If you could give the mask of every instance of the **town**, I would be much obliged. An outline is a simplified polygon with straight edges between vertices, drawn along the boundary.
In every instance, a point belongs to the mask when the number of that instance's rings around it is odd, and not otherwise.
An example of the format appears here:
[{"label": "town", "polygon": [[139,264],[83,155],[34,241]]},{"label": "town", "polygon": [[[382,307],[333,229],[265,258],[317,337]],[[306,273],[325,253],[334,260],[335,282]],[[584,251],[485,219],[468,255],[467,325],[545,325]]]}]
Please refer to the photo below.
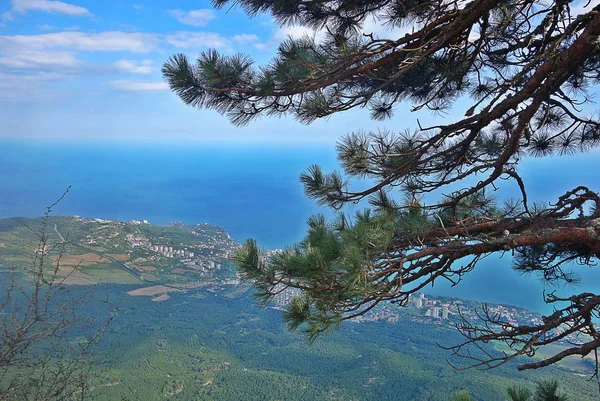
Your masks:
[{"label": "town", "polygon": [[[183,275],[190,273],[197,275],[213,274],[222,270],[228,271],[217,275],[230,276],[223,278],[237,279],[229,261],[232,252],[239,246],[226,231],[219,227],[204,223],[191,226],[176,222],[166,227],[153,225],[147,220],[132,220],[127,223],[95,218],[83,218],[79,216],[74,216],[74,221],[92,226],[80,243],[93,249],[126,254],[128,258],[127,262],[122,262],[123,266],[146,273],[159,272],[165,272]],[[146,278],[152,275],[146,274]]]},{"label": "town", "polygon": [[[350,322],[355,324],[374,322],[385,322],[394,323],[400,320],[409,320],[417,323],[438,325],[453,329],[464,319],[473,323],[481,322],[482,316],[482,308],[486,308],[488,314],[496,320],[503,323],[499,328],[505,328],[516,327],[520,325],[538,325],[543,323],[542,315],[519,307],[496,304],[483,304],[479,302],[447,297],[436,297],[422,293],[418,293],[414,296],[409,297],[408,301],[403,307],[396,303],[386,302],[382,303],[364,315],[354,318]],[[274,299],[271,307],[282,310],[291,302],[294,297],[301,295],[300,290],[288,288],[278,294]],[[591,340],[586,336],[579,334],[567,336],[556,343],[564,345],[581,344]],[[568,328],[564,327],[546,334],[548,336],[557,337]]]}]

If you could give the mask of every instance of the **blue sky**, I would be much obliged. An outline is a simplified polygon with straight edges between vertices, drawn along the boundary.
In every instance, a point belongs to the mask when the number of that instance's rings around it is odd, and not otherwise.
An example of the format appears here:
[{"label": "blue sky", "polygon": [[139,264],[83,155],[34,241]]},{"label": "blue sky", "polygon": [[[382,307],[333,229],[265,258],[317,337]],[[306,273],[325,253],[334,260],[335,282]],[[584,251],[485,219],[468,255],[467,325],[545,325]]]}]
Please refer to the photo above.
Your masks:
[{"label": "blue sky", "polygon": [[[440,120],[426,112],[409,113],[410,104],[398,106],[395,118],[383,124],[370,121],[367,110],[354,110],[319,121],[307,127],[289,119],[264,118],[244,128],[233,127],[227,120],[213,111],[198,111],[183,105],[167,88],[160,74],[160,66],[172,53],[184,53],[194,58],[203,50],[214,48],[226,53],[244,52],[250,54],[259,63],[265,63],[273,56],[278,43],[289,35],[299,36],[308,30],[301,27],[278,27],[268,14],[249,19],[240,8],[213,10],[208,0],[185,1],[131,0],[100,1],[96,0],[0,0],[0,138],[17,139],[63,139],[81,141],[91,140],[251,142],[260,141],[292,143],[333,142],[343,133],[358,129],[391,129],[397,131],[415,127],[417,118],[426,125],[432,125]],[[380,35],[385,29],[375,20],[368,20],[362,29]],[[587,7],[592,7],[600,0],[595,0]],[[402,32],[391,32],[394,37]]]},{"label": "blue sky", "polygon": [[[280,41],[290,35],[300,35],[307,30],[301,27],[278,27],[267,14],[250,19],[241,9],[213,10],[208,0],[189,1],[125,0],[116,1],[74,0],[66,2],[43,0],[0,0],[0,118],[3,126],[0,137],[12,139],[124,140],[143,141],[214,141],[333,142],[343,133],[359,127],[367,129],[386,126],[370,122],[367,111],[359,110],[305,127],[291,119],[262,119],[245,128],[236,128],[214,111],[198,111],[185,106],[167,88],[160,73],[161,64],[172,54],[182,52],[194,58],[203,50],[214,48],[226,53],[244,52],[253,56],[258,63],[268,62]],[[373,21],[368,23],[374,32],[382,29]],[[404,121],[401,113],[393,124]]]}]

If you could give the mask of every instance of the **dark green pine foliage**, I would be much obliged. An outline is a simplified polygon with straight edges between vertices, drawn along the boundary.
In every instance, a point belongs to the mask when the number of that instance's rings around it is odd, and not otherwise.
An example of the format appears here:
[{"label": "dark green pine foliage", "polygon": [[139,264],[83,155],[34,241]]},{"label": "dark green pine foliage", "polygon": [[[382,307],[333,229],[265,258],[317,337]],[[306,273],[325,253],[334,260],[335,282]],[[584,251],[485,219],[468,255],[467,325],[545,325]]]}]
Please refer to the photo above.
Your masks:
[{"label": "dark green pine foliage", "polygon": [[[257,67],[247,55],[224,55],[212,50],[202,52],[194,62],[182,54],[174,55],[163,65],[163,74],[171,89],[189,106],[216,110],[240,126],[260,116],[291,116],[303,123],[355,108],[368,108],[374,120],[390,119],[401,102],[411,103],[412,109],[463,115],[442,124],[410,130],[347,133],[336,146],[342,171],[328,173],[314,165],[300,177],[309,198],[338,210],[360,203],[370,209],[353,216],[342,214],[332,223],[319,216],[310,220],[305,240],[268,259],[252,240],[234,257],[243,275],[256,286],[265,302],[292,288],[302,293],[290,304],[285,317],[291,329],[303,328],[311,339],[347,320],[368,313],[381,302],[407,303],[409,296],[442,279],[456,284],[486,256],[510,252],[519,271],[538,274],[552,284],[577,283],[573,266],[594,266],[600,254],[600,196],[593,190],[581,185],[557,198],[534,205],[518,167],[524,158],[580,153],[600,146],[600,121],[587,106],[600,81],[600,6],[574,7],[570,0],[501,0],[330,0],[213,0],[215,7],[241,7],[250,15],[269,13],[280,25],[301,24],[324,32],[324,39],[318,43],[314,37],[289,38],[280,44],[271,63]],[[520,355],[533,356],[538,347],[561,340],[566,335],[579,335],[582,342],[550,358],[520,365],[520,369],[534,369],[555,363],[570,355],[585,355],[600,347],[600,338],[594,324],[600,313],[600,295],[589,292],[561,298],[548,293],[545,300],[557,309],[540,324],[515,325],[483,308],[483,323],[464,321],[457,327],[466,340],[450,350],[466,359],[468,366],[490,369]],[[407,32],[398,36],[364,32],[365,22],[374,18],[381,25],[404,28]],[[470,351],[489,341],[503,342],[513,351],[500,355]],[[509,200],[504,191],[510,184],[520,193],[519,199]]]},{"label": "dark green pine foliage", "polygon": [[[309,231],[304,241],[267,260],[261,260],[260,251],[253,240],[249,240],[246,244],[235,256],[235,261],[244,275],[255,283],[261,295],[265,295],[268,299],[273,292],[283,289],[290,284],[280,274],[281,270],[294,277],[294,285],[303,290],[303,295],[295,298],[289,305],[285,317],[291,330],[296,329],[306,323],[305,329],[311,339],[340,323],[347,309],[335,307],[352,299],[359,299],[368,294],[372,297],[378,296],[382,290],[381,286],[371,281],[369,275],[373,258],[387,248],[392,240],[396,226],[394,218],[383,214],[373,215],[368,211],[357,213],[354,224],[348,226],[344,215],[330,225],[323,216],[315,216],[308,221]],[[334,280],[338,286],[336,291],[322,292],[318,290]]]},{"label": "dark green pine foliage", "polygon": [[[569,400],[567,396],[558,392],[559,383],[555,380],[548,380],[537,383],[535,393],[532,393],[528,388],[513,386],[507,388],[506,392],[509,398],[509,401],[567,401]],[[448,401],[475,401],[467,390],[462,390],[453,395]]]},{"label": "dark green pine foliage", "polygon": [[559,393],[558,389],[559,385],[557,381],[554,380],[550,381],[545,381],[538,383],[533,399],[535,401],[568,401],[568,397],[566,395]]},{"label": "dark green pine foliage", "polygon": [[562,394],[558,391],[559,383],[555,380],[547,380],[537,383],[535,391],[533,394],[529,389],[522,387],[517,387],[515,386],[507,388],[507,394],[509,398],[509,401],[568,401],[569,399],[566,395]]},{"label": "dark green pine foliage", "polygon": [[531,401],[532,397],[532,393],[529,389],[521,387],[513,386],[508,388],[507,389],[507,394],[509,398],[509,401]]}]

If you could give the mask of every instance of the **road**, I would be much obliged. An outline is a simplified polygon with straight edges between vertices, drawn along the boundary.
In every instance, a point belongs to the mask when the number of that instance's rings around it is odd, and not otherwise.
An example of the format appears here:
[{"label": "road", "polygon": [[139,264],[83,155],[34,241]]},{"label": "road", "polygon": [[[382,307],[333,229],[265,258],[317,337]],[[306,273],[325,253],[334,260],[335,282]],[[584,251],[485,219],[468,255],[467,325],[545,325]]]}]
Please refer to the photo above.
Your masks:
[{"label": "road", "polygon": [[64,243],[68,242],[65,239],[58,230],[57,225],[55,222],[54,226],[54,230],[59,237],[62,242]]}]

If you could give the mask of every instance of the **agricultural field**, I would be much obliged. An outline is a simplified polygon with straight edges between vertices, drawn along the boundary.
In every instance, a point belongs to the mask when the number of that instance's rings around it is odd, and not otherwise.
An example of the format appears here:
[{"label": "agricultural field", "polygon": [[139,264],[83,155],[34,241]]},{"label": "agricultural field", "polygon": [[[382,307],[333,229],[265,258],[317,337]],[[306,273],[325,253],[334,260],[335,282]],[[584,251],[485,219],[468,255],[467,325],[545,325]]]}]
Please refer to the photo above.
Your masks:
[{"label": "agricultural field", "polygon": [[[191,226],[178,223],[163,227],[135,221],[129,223],[76,217],[51,217],[45,221],[41,219],[15,218],[0,220],[0,267],[23,269],[29,267],[36,253],[44,253],[49,270],[58,266],[58,273],[67,284],[90,285],[101,283],[132,284],[154,284],[177,283],[181,284],[235,279],[234,269],[228,258],[237,245],[223,229],[206,224]],[[46,246],[40,247],[40,235],[42,231],[47,237]]]}]

